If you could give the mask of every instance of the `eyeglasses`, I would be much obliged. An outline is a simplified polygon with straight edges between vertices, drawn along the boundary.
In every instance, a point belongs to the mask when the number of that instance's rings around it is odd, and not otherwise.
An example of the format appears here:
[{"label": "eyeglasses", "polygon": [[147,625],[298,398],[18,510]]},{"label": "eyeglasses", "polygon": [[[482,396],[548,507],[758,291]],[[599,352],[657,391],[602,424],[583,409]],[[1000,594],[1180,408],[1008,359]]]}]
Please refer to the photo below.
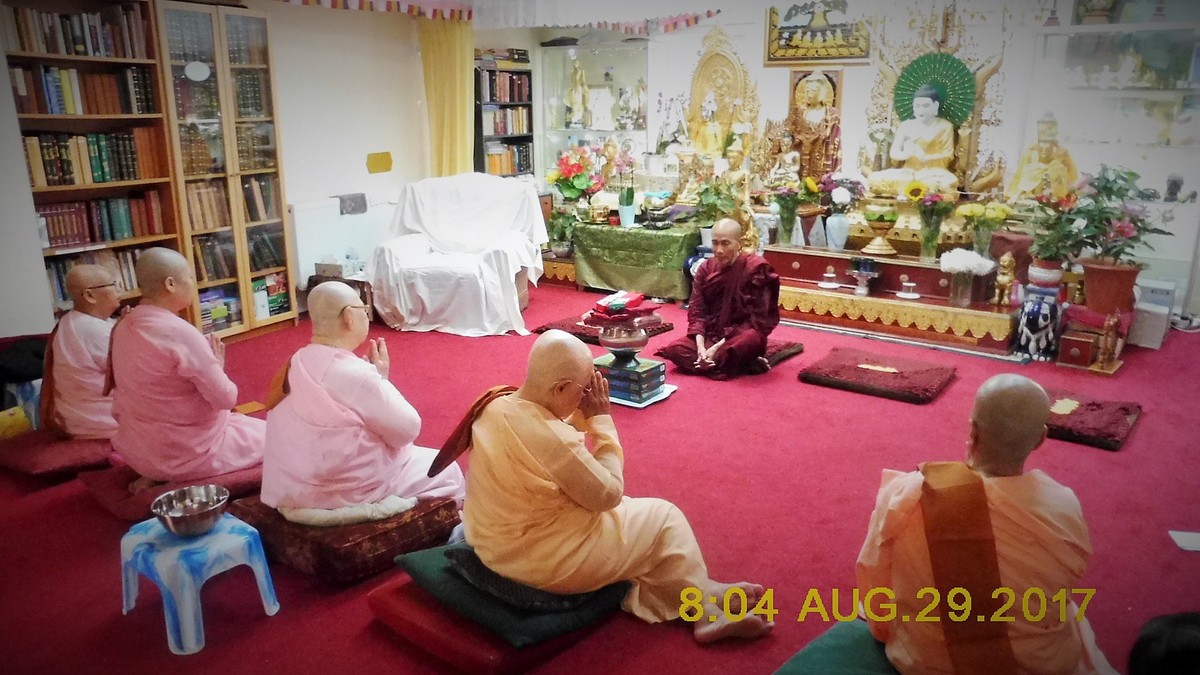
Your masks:
[{"label": "eyeglasses", "polygon": [[110,287],[116,287],[116,282],[110,282],[110,283],[92,286],[86,287],[86,290],[93,290]]},{"label": "eyeglasses", "polygon": [[563,380],[563,381],[573,385],[580,388],[583,395],[589,394],[593,387],[590,383],[585,387],[571,380]]},{"label": "eyeglasses", "polygon": [[357,304],[355,305],[348,305],[342,308],[339,313],[339,316],[344,313],[348,309],[356,308],[363,310],[365,313],[369,309],[368,305],[362,304]]}]

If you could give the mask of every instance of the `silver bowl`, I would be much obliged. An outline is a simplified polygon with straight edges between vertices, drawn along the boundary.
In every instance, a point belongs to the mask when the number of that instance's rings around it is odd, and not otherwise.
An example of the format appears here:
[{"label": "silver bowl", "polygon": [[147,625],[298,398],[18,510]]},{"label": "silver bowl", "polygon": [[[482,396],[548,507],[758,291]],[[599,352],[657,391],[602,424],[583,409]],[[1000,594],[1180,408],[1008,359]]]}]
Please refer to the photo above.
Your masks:
[{"label": "silver bowl", "polygon": [[625,366],[636,362],[636,354],[647,345],[649,336],[645,327],[638,325],[619,324],[615,325],[604,326],[599,329],[599,343],[613,354],[615,366]]},{"label": "silver bowl", "polygon": [[189,486],[162,494],[151,504],[151,510],[163,526],[172,533],[182,537],[193,537],[206,533],[212,529],[226,509],[230,494],[227,488],[216,484]]}]

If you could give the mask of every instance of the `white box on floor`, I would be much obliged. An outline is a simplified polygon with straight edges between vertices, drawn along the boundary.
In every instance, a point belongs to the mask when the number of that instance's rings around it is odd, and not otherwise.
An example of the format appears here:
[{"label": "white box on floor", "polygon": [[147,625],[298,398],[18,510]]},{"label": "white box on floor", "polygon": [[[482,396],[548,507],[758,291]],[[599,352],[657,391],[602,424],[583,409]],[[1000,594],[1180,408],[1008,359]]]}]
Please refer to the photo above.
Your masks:
[{"label": "white box on floor", "polygon": [[1134,317],[1127,339],[1129,344],[1155,349],[1160,348],[1170,327],[1171,307],[1144,302],[1137,302]]},{"label": "white box on floor", "polygon": [[1170,311],[1175,307],[1176,282],[1158,279],[1139,278],[1136,283],[1139,290],[1138,302],[1157,305],[1165,307]]}]

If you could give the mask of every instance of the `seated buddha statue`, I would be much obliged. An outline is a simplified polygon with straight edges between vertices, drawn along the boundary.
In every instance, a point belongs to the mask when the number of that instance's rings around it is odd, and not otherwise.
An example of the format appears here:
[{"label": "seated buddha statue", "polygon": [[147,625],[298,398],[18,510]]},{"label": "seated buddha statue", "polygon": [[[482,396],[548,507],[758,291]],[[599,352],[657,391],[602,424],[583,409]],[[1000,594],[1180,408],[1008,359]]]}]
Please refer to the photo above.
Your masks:
[{"label": "seated buddha statue", "polygon": [[1056,119],[1050,113],[1037,122],[1037,142],[1024,151],[1011,183],[1006,192],[1006,197],[1012,201],[1037,197],[1047,189],[1055,200],[1063,198],[1078,178],[1078,171],[1069,151],[1058,143],[1058,127]]},{"label": "seated buddha statue", "polygon": [[675,192],[674,202],[678,204],[690,205],[695,206],[699,200],[699,193],[705,179],[703,161],[693,148],[686,147],[679,150],[677,154],[679,165],[680,182]]},{"label": "seated buddha statue", "polygon": [[901,122],[892,141],[889,158],[900,167],[873,172],[869,177],[868,185],[872,194],[880,196],[893,196],[901,194],[908,183],[914,180],[923,182],[930,192],[948,193],[957,190],[958,178],[947,169],[954,158],[955,136],[954,124],[940,116],[941,96],[932,85],[922,85],[914,95],[912,105],[915,118]]},{"label": "seated buddha statue", "polygon": [[798,185],[801,179],[800,172],[800,153],[793,148],[793,139],[790,133],[784,131],[780,143],[780,150],[774,165],[770,170],[767,176],[766,185],[773,187],[783,185]]}]

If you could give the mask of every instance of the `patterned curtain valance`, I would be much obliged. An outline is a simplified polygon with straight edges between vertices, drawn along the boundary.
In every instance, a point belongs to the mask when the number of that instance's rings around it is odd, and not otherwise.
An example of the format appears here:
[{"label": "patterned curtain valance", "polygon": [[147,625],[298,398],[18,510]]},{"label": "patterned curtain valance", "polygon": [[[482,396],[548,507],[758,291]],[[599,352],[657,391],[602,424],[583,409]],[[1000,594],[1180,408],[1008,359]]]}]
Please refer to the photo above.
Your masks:
[{"label": "patterned curtain valance", "polygon": [[454,2],[446,0],[420,0],[416,2],[396,0],[280,0],[293,5],[313,5],[333,9],[345,9],[381,12],[392,12],[437,19],[445,19],[471,21],[473,17],[473,5],[469,2]]},{"label": "patterned curtain valance", "polygon": [[[641,0],[609,0],[602,2],[591,0],[472,0],[476,13],[476,29],[485,29],[556,27],[589,27],[616,31],[631,35],[646,35],[652,33],[667,33],[694,25],[702,20],[717,15],[721,10],[695,10],[695,0],[656,0],[652,4]],[[652,11],[664,13],[647,19],[647,4],[652,5]]]}]

